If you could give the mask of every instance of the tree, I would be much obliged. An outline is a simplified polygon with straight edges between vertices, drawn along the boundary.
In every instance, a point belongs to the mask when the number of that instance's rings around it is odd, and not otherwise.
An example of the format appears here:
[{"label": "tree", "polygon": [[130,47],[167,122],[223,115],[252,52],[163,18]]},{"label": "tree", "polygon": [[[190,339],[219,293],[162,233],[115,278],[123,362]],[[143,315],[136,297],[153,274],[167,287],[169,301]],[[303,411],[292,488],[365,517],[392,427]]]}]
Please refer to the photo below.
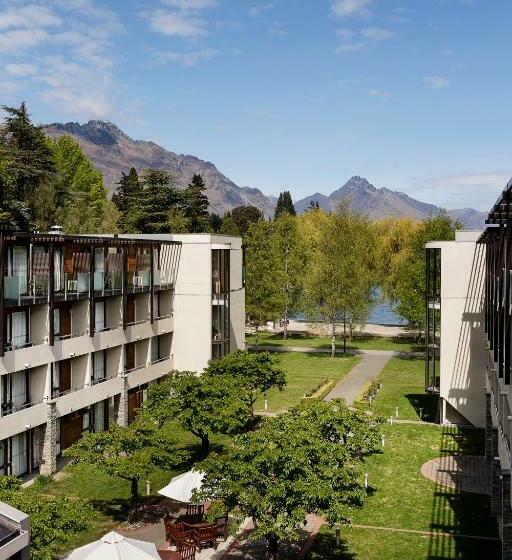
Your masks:
[{"label": "tree", "polygon": [[283,339],[287,338],[288,318],[299,310],[303,293],[303,277],[307,262],[305,247],[299,232],[296,218],[287,212],[282,212],[274,222],[274,232],[277,255],[278,268],[275,277],[275,282],[280,291],[280,313],[284,323],[283,332]]},{"label": "tree", "polygon": [[351,212],[348,203],[341,203],[338,212],[324,217],[319,223],[320,229],[312,241],[311,263],[305,276],[305,293],[307,313],[314,321],[319,317],[330,326],[331,338],[331,356],[335,358],[336,350],[337,323],[343,322],[344,346],[345,352],[346,324],[364,319],[370,308],[375,278],[375,237],[368,218]]},{"label": "tree", "polygon": [[240,206],[236,207],[232,210],[230,214],[234,223],[236,224],[236,227],[240,235],[245,236],[251,224],[260,221],[264,219],[262,212],[254,206],[249,205],[247,206]]},{"label": "tree", "polygon": [[117,188],[112,198],[113,203],[114,202],[121,214],[120,226],[124,233],[137,233],[141,218],[143,199],[143,186],[139,179],[138,173],[133,166],[127,175],[123,172],[118,184]]},{"label": "tree", "polygon": [[69,136],[65,135],[53,142],[55,167],[57,175],[54,183],[55,197],[55,203],[58,209],[57,214],[57,220],[67,233],[94,233],[99,231],[102,223],[107,203],[107,193],[101,172],[96,169],[81,149],[78,143]]},{"label": "tree", "polygon": [[220,233],[223,221],[220,215],[216,213],[211,213],[210,216],[210,227],[212,232],[216,233]]},{"label": "tree", "polygon": [[217,360],[210,361],[203,375],[210,376],[222,376],[238,380],[249,392],[250,405],[252,409],[258,397],[273,388],[283,390],[286,385],[286,373],[279,365],[279,358],[275,355],[268,353],[250,353],[242,351],[238,351],[229,354]]},{"label": "tree", "polygon": [[78,533],[90,529],[94,511],[90,505],[82,500],[73,500],[63,497],[50,497],[38,492],[35,488],[21,490],[21,480],[10,476],[1,476],[0,481],[0,500],[22,511],[30,516],[30,556],[32,560],[52,560],[61,556],[63,547],[74,542]]},{"label": "tree", "polygon": [[171,233],[188,233],[190,229],[191,220],[185,215],[184,211],[177,207],[174,207],[169,210],[168,215],[168,221],[169,229]]},{"label": "tree", "polygon": [[64,455],[70,458],[72,464],[86,464],[95,466],[110,475],[129,481],[132,501],[136,501],[139,495],[138,486],[140,480],[146,478],[158,468],[169,469],[176,466],[186,458],[186,454],[176,447],[176,443],[169,439],[168,434],[163,432],[146,422],[137,421],[126,427],[115,424],[107,431],[86,434],[74,444],[64,451]]},{"label": "tree", "polygon": [[[37,228],[41,225],[37,221],[39,208],[37,203],[42,199],[37,196],[41,187],[51,181],[55,173],[55,167],[52,149],[41,128],[32,123],[24,101],[19,108],[3,106],[3,109],[7,115],[0,133],[0,140],[6,157],[3,183],[7,183],[9,193],[8,198],[15,201],[17,208],[13,209],[14,219],[19,222],[23,229],[28,229],[34,224]],[[20,205],[26,205],[26,214],[23,209]]]},{"label": "tree", "polygon": [[152,169],[146,169],[143,174],[142,181],[144,189],[143,194],[143,200],[140,224],[140,229],[142,233],[158,234],[159,233],[170,233],[169,212],[172,208],[177,208],[182,201],[182,197],[178,190],[173,186],[170,174],[164,170]]},{"label": "tree", "polygon": [[227,511],[235,511],[240,518],[251,517],[255,526],[249,537],[254,540],[262,538],[267,539],[269,558],[276,558],[280,540],[296,540],[308,514],[314,514],[324,517],[330,525],[348,523],[352,509],[362,505],[366,494],[360,465],[362,457],[376,450],[379,439],[379,420],[368,414],[348,409],[341,400],[299,406],[275,418],[266,419],[260,429],[235,437],[229,452],[221,455],[211,454],[199,467],[205,474],[199,499],[219,501]]},{"label": "tree", "polygon": [[414,225],[407,234],[403,223],[397,223],[393,231],[389,233],[390,239],[401,240],[389,243],[389,237],[384,237],[380,242],[387,245],[382,250],[383,254],[380,259],[385,271],[386,280],[383,284],[386,295],[391,299],[395,312],[408,322],[408,328],[416,332],[419,340],[425,326],[425,302],[424,298],[425,290],[425,242],[432,240],[454,240],[456,229],[462,229],[463,225],[453,220],[444,211],[440,213]]},{"label": "tree", "polygon": [[100,232],[106,234],[111,234],[120,233],[120,224],[122,216],[115,203],[111,200],[106,200],[105,206],[101,224],[100,228]]},{"label": "tree", "polygon": [[198,174],[194,174],[191,182],[184,191],[184,208],[185,214],[190,220],[190,233],[204,233],[209,231],[210,225],[208,210],[208,199],[205,193],[206,189],[202,176]]},{"label": "tree", "polygon": [[276,219],[280,217],[284,212],[292,216],[296,215],[295,207],[294,206],[291,195],[289,191],[284,191],[279,194],[278,200],[275,211],[274,218]]},{"label": "tree", "polygon": [[157,425],[162,425],[172,418],[176,419],[182,427],[201,440],[201,457],[206,457],[209,451],[211,435],[219,433],[224,434],[233,434],[242,430],[247,424],[251,417],[249,392],[238,380],[223,376],[199,376],[191,372],[173,372],[172,376],[168,378],[156,388],[150,390],[147,399],[142,408],[142,418],[152,418]]},{"label": "tree", "polygon": [[223,216],[222,224],[220,229],[220,233],[224,235],[239,236],[240,233],[236,224],[230,212],[228,212]]},{"label": "tree", "polygon": [[278,319],[281,307],[281,294],[275,277],[279,268],[277,248],[273,231],[273,224],[265,221],[259,221],[251,225],[245,237],[244,243],[246,248],[246,312],[249,322],[254,326],[256,333],[256,346],[258,346],[258,339],[259,327],[268,321]]}]

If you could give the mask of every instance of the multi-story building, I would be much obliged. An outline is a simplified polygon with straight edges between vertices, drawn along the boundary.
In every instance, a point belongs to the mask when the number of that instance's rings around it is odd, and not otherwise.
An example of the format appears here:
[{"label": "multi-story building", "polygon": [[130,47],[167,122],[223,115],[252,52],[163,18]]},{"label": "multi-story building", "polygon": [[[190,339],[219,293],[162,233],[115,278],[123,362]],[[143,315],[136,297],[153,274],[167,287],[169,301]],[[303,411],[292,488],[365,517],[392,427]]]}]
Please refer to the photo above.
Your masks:
[{"label": "multi-story building", "polygon": [[29,530],[29,519],[28,515],[0,501],[0,560],[29,560],[30,535]]},{"label": "multi-story building", "polygon": [[440,421],[446,423],[464,423],[485,428],[485,457],[490,479],[491,497],[491,514],[497,518],[502,540],[502,559],[512,559],[512,486],[511,482],[512,388],[512,179],[488,215],[487,226],[484,232],[458,232],[455,242],[427,242],[427,291],[426,295],[427,323],[426,390],[440,395]]},{"label": "multi-story building", "polygon": [[112,421],[124,425],[131,421],[144,398],[147,386],[174,369],[185,369],[200,372],[209,360],[244,345],[244,299],[241,239],[206,235],[161,236],[66,236],[58,230],[45,234],[12,232],[2,226],[0,230],[0,309],[2,313],[0,324],[0,474],[26,475],[33,472],[50,473],[55,472],[59,455],[86,432],[106,430]]}]

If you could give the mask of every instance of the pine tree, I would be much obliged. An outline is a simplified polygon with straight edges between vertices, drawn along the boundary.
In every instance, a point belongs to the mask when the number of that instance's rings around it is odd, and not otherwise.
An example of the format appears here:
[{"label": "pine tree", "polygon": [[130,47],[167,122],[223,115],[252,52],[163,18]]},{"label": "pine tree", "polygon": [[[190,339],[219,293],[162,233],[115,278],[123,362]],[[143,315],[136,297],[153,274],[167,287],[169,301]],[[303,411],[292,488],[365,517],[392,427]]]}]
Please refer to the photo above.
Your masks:
[{"label": "pine tree", "polygon": [[171,228],[169,220],[169,214],[170,210],[177,207],[182,202],[182,198],[172,183],[170,174],[164,170],[150,169],[146,169],[143,175],[143,185],[144,187],[141,217],[139,225],[141,233],[171,233]]},{"label": "pine tree", "polygon": [[278,200],[275,211],[274,218],[277,219],[281,214],[286,213],[291,214],[289,215],[295,216],[296,214],[295,208],[289,191],[284,191],[279,194]]},{"label": "pine tree", "polygon": [[212,232],[217,233],[219,233],[222,226],[222,220],[221,216],[216,213],[212,213],[211,215],[210,213],[210,224]]},{"label": "pine tree", "polygon": [[132,166],[128,174],[123,173],[120,179],[115,193],[112,199],[121,213],[120,226],[123,232],[130,233],[134,233],[138,232],[138,227],[142,218],[143,191],[143,187],[139,179],[136,169]]},{"label": "pine tree", "polygon": [[220,229],[220,233],[224,235],[239,236],[240,234],[237,225],[230,212],[228,212],[223,216],[222,224]]},{"label": "pine tree", "polygon": [[14,202],[17,209],[14,213],[22,223],[17,224],[21,227],[26,228],[34,225],[38,227],[36,216],[38,212],[38,192],[42,185],[46,185],[45,200],[49,194],[54,197],[48,184],[55,174],[55,167],[52,149],[40,127],[34,125],[31,121],[24,101],[19,108],[3,106],[3,110],[7,113],[1,133],[0,141],[4,148],[8,162],[4,170],[4,177],[3,182],[8,181],[9,198]]},{"label": "pine tree", "polygon": [[208,199],[205,193],[206,189],[202,176],[195,173],[191,182],[184,192],[184,208],[185,214],[190,220],[190,233],[203,233],[210,231],[210,221],[208,211]]}]

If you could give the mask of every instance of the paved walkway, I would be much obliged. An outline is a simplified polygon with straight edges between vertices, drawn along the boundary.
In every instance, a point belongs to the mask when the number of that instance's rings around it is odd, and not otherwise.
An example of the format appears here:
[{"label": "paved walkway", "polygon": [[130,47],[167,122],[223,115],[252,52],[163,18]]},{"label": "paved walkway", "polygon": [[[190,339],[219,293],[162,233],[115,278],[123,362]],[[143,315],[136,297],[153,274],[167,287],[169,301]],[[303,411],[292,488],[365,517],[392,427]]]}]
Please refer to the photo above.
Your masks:
[{"label": "paved walkway", "polygon": [[484,456],[458,455],[446,455],[441,457],[433,459],[423,464],[421,471],[422,475],[442,486],[455,489],[459,491],[480,494],[490,494],[490,473]]},{"label": "paved walkway", "polygon": [[336,398],[344,398],[347,405],[351,405],[356,400],[360,397],[366,386],[378,376],[391,357],[395,356],[395,352],[391,351],[368,350],[362,352],[363,356],[361,360],[328,394],[324,400],[329,401]]}]

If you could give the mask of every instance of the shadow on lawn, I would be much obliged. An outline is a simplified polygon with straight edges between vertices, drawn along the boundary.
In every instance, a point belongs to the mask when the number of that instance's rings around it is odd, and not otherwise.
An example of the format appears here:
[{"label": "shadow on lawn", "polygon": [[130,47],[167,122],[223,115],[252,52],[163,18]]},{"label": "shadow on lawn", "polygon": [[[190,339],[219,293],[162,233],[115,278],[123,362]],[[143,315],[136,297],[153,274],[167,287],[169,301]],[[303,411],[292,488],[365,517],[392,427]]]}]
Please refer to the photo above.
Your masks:
[{"label": "shadow on lawn", "polygon": [[405,395],[418,416],[418,418],[426,422],[436,422],[438,418],[439,397],[434,395],[429,395],[425,393],[418,394],[407,394]]},{"label": "shadow on lawn", "polygon": [[[489,540],[452,536],[446,535],[452,533],[463,535],[474,535],[490,537],[497,537],[497,527],[490,514],[490,496],[463,492],[455,488],[443,486],[438,480],[436,485],[430,525],[431,531],[435,533],[430,537],[427,560],[441,560],[452,559],[479,560],[483,558],[487,560],[497,560],[501,557],[500,552],[500,542],[496,540]],[[483,435],[481,430],[468,429],[464,430],[456,427],[446,427],[442,430],[440,452],[441,457],[445,456],[464,454],[481,455],[483,451]]]},{"label": "shadow on lawn", "polygon": [[[316,541],[314,547],[307,557],[307,560],[363,560],[349,550],[348,546],[342,537],[340,544],[337,547],[335,535],[331,532],[322,532],[317,535]],[[343,536],[343,527],[340,535]]]}]

